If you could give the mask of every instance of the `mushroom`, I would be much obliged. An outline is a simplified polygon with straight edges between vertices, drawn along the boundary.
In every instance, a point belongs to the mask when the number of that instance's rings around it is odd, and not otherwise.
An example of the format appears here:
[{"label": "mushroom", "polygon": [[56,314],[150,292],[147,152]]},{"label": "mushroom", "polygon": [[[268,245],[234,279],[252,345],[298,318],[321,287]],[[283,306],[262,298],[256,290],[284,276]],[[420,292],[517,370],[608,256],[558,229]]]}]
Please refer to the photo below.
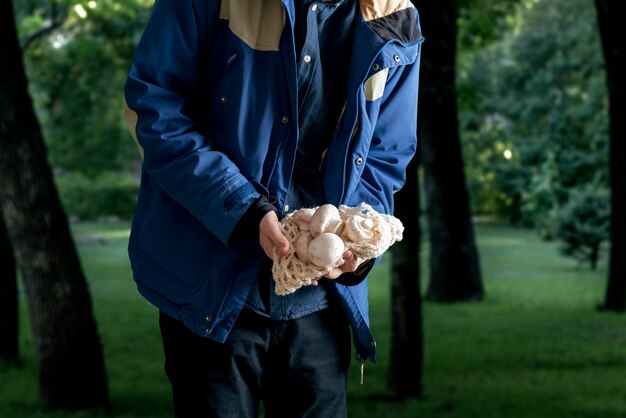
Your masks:
[{"label": "mushroom", "polygon": [[374,236],[373,225],[374,227],[374,220],[357,215],[353,215],[345,221],[345,234],[348,238],[350,240],[354,242],[359,242],[371,240]]},{"label": "mushroom", "polygon": [[326,232],[320,234],[311,241],[308,248],[308,257],[311,263],[319,267],[323,267],[325,268],[333,265],[342,258],[345,248],[343,240],[337,235],[333,233]]},{"label": "mushroom", "polygon": [[297,239],[295,244],[296,254],[297,258],[303,262],[307,263],[310,262],[308,254],[308,248],[310,244],[314,237],[307,231],[303,231],[305,232],[301,232]]},{"label": "mushroom", "polygon": [[308,231],[310,228],[310,224],[311,218],[315,211],[315,209],[309,208],[303,208],[296,211],[292,216],[292,218],[296,223],[298,225],[299,231]]},{"label": "mushroom", "polygon": [[310,221],[310,230],[313,236],[316,237],[321,234],[327,232],[336,234],[340,230],[342,223],[338,209],[333,204],[326,204],[317,208],[313,214]]}]

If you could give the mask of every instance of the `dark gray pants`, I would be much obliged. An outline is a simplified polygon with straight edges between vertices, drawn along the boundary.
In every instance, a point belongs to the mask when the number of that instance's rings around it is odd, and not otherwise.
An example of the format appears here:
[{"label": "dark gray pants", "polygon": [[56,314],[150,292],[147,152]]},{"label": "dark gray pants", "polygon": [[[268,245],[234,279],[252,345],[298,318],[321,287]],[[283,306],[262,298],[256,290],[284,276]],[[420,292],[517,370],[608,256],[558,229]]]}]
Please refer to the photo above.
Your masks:
[{"label": "dark gray pants", "polygon": [[295,320],[285,321],[272,321],[245,309],[238,319],[227,341],[223,344],[195,335],[177,321],[161,312],[160,324],[165,356],[165,370],[172,387],[176,418],[257,418],[262,401],[266,418],[346,417],[346,389],[351,347],[349,327],[342,311],[331,307]]}]

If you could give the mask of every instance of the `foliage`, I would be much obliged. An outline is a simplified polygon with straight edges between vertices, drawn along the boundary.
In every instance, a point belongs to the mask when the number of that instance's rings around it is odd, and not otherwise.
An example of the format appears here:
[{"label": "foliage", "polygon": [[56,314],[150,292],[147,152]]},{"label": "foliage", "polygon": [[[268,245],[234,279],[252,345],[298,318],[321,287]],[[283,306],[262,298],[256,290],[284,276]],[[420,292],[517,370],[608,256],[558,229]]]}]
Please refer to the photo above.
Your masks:
[{"label": "foliage", "polygon": [[137,181],[128,174],[121,172],[102,172],[95,178],[91,178],[77,172],[56,176],[57,186],[67,214],[75,218],[87,220],[92,220],[110,216],[114,216],[124,219],[130,219],[134,211],[138,189]]},{"label": "foliage", "polygon": [[590,185],[570,190],[570,199],[560,210],[557,219],[556,237],[563,242],[562,253],[583,262],[589,262],[592,269],[596,268],[600,253],[601,244],[610,238],[610,194],[608,190]]},{"label": "foliage", "polygon": [[522,2],[516,15],[509,18],[512,26],[499,41],[461,57],[458,80],[460,112],[468,177],[474,207],[478,212],[490,213],[513,222],[535,227],[547,238],[553,238],[555,217],[560,206],[568,199],[568,189],[592,182],[607,186],[608,134],[607,99],[604,68],[592,0],[531,0]]},{"label": "foliage", "polygon": [[20,1],[16,8],[18,31],[22,39],[35,39],[25,47],[24,57],[30,84],[30,88],[45,137],[50,162],[54,169],[67,213],[72,216],[89,219],[110,215],[129,217],[132,210],[137,189],[137,174],[141,162],[123,120],[123,87],[130,60],[149,14],[153,0],[103,0],[85,1],[63,0]]},{"label": "foliage", "polygon": [[[25,55],[32,92],[47,142],[51,164],[62,171],[81,171],[85,176],[95,177],[101,172],[116,170],[131,170],[137,165],[136,152],[123,121],[123,83],[135,43],[143,26],[142,19],[137,19],[146,8],[143,2],[102,0],[80,3],[58,2],[58,7],[71,8],[62,26],[46,37],[30,45]],[[36,26],[45,24],[43,2],[37,2],[40,7],[22,8],[22,13],[28,12],[21,21],[22,32],[38,30]]]}]

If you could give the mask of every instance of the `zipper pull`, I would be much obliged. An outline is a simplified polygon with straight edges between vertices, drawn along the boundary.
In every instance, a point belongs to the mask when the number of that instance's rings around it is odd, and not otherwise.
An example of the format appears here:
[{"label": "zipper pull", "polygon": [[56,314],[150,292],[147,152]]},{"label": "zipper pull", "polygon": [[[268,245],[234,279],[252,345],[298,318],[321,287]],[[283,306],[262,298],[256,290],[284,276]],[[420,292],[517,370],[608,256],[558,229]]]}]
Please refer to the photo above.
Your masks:
[{"label": "zipper pull", "polygon": [[360,384],[363,385],[364,379],[364,370],[365,362],[361,360],[360,363],[359,368],[360,366]]}]

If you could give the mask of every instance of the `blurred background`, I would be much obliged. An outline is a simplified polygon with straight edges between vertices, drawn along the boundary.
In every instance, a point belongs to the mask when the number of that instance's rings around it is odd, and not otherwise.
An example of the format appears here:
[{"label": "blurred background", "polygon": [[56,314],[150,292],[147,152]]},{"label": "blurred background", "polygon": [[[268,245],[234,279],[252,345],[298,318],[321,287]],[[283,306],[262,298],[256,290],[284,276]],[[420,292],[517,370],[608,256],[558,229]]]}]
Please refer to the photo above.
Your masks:
[{"label": "blurred background", "polygon": [[[418,120],[419,151],[407,172],[407,186],[396,195],[396,214],[405,224],[405,234],[370,275],[370,316],[378,347],[377,363],[366,363],[362,386],[357,361],[353,364],[348,388],[350,417],[494,417],[599,418],[626,417],[626,182],[625,94],[626,47],[615,0],[458,0],[434,2],[416,1],[423,33]],[[132,55],[148,18],[154,0],[12,0],[0,6],[0,245],[0,418],[133,417],[172,417],[171,397],[165,375],[156,310],[137,294],[125,248],[139,184],[141,158],[123,120],[123,85]]]}]

